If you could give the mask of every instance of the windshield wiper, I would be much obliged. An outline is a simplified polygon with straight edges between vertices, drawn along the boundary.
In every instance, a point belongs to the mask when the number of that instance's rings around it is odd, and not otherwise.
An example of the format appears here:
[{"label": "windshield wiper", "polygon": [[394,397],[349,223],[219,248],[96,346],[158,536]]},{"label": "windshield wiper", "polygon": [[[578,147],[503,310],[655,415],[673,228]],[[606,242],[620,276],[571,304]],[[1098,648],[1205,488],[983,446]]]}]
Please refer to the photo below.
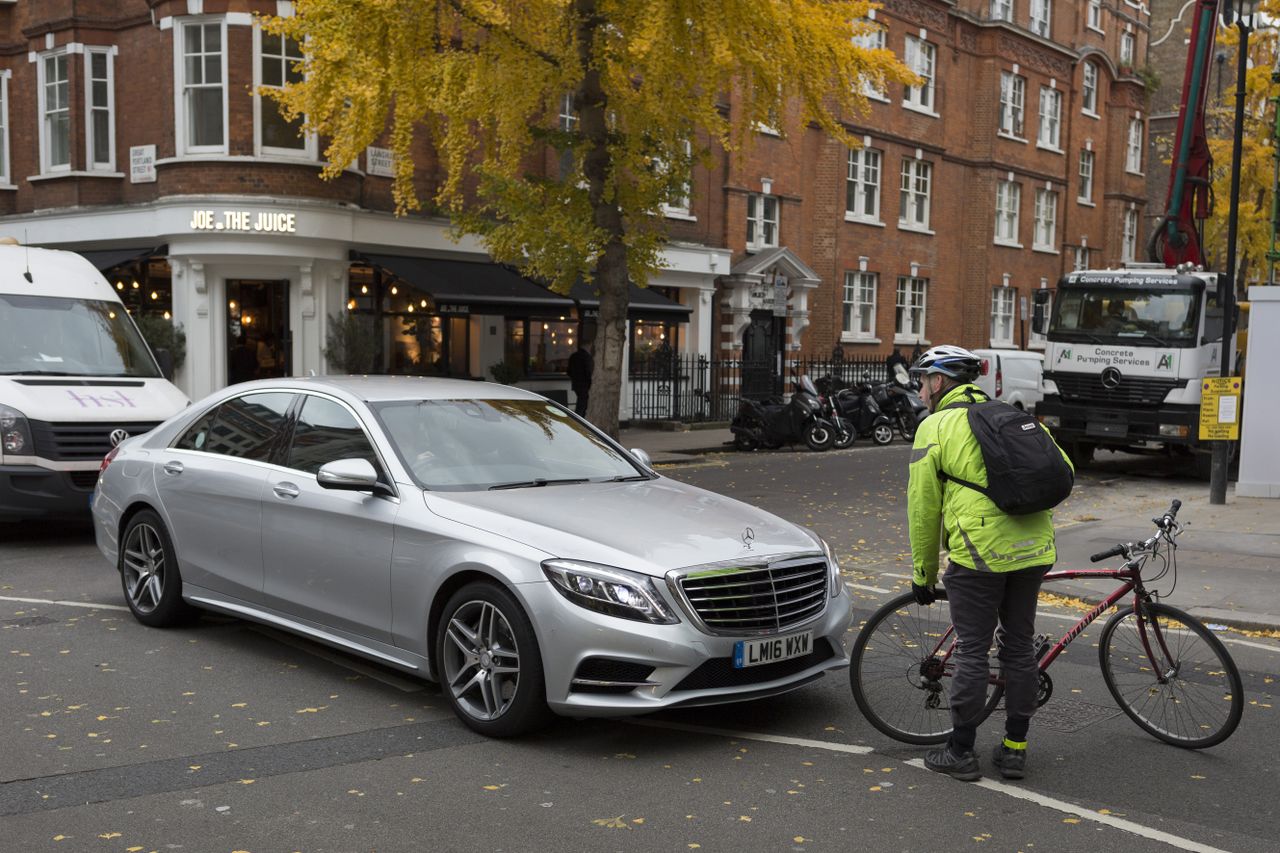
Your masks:
[{"label": "windshield wiper", "polygon": [[82,375],[76,373],[64,371],[40,370],[22,370],[18,371],[7,371],[0,375],[30,375],[53,376],[73,376]]},{"label": "windshield wiper", "polygon": [[1166,340],[1146,331],[1141,331],[1136,333],[1123,333],[1123,336],[1128,337],[1133,337],[1149,339],[1164,347],[1168,347],[1170,345]]},{"label": "windshield wiper", "polygon": [[570,484],[585,483],[590,481],[586,478],[566,478],[556,479],[536,478],[532,480],[498,484],[488,487],[488,490],[499,490],[538,487],[544,487],[550,485]]},{"label": "windshield wiper", "polygon": [[641,474],[639,475],[621,475],[604,480],[601,482],[623,482],[646,481],[651,479],[650,475]]}]

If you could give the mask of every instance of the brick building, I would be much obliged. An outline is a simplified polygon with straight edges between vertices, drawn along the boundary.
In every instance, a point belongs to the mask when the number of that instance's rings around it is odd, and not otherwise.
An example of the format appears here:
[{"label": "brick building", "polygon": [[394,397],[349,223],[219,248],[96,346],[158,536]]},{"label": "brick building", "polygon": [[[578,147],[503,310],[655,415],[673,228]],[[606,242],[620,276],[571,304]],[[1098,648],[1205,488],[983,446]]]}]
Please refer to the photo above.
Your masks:
[{"label": "brick building", "polygon": [[[0,234],[86,253],[106,271],[137,313],[162,312],[184,326],[190,353],[178,383],[194,397],[241,378],[256,359],[257,373],[326,371],[332,333],[354,316],[374,323],[368,370],[483,376],[497,363],[518,363],[530,388],[564,394],[563,363],[594,316],[590,298],[558,298],[490,262],[476,241],[451,242],[446,221],[430,214],[392,217],[388,152],[373,146],[332,183],[317,178],[322,145],[297,133],[255,89],[287,80],[297,47],[261,32],[253,14],[289,14],[291,3],[263,0],[0,0]],[[1147,12],[1125,0],[890,0],[874,16],[884,30],[867,41],[901,55],[927,79],[923,86],[880,93],[869,80],[870,110],[847,125],[865,144],[853,153],[817,129],[789,125],[786,139],[765,127],[745,158],[717,157],[691,174],[688,196],[665,210],[671,236],[662,272],[632,308],[631,364],[666,348],[716,359],[784,350],[805,355],[883,356],[890,348],[948,341],[972,346],[1035,346],[1019,314],[1025,299],[1073,267],[1113,265],[1135,254],[1146,195],[1144,88],[1134,69],[1146,50]],[[438,173],[426,146],[416,154],[420,197],[431,198]],[[623,416],[648,417],[624,390]],[[785,300],[785,316],[774,321],[775,294]],[[548,150],[543,167],[554,174],[559,158]]]}]

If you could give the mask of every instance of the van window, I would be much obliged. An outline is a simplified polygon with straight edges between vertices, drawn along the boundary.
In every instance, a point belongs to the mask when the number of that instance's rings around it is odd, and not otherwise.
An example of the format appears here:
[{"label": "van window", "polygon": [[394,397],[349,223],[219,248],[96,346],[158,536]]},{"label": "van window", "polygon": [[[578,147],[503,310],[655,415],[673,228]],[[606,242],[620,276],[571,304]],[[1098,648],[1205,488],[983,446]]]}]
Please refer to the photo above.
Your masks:
[{"label": "van window", "polygon": [[9,294],[0,294],[0,374],[158,378],[161,374],[156,362],[122,306],[112,301]]}]

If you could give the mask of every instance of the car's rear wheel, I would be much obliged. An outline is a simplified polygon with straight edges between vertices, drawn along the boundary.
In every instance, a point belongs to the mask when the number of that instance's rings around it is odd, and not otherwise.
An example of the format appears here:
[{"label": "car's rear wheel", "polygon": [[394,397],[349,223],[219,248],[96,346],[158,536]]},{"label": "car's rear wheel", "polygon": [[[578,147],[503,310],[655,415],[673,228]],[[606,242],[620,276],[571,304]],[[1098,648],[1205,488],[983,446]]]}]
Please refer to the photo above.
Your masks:
[{"label": "car's rear wheel", "polygon": [[182,599],[182,582],[176,553],[163,522],[155,512],[143,509],[130,519],[121,538],[118,563],[126,603],[137,620],[151,627],[170,627],[190,621],[197,611]]},{"label": "car's rear wheel", "polygon": [[493,583],[475,582],[460,589],[448,600],[437,628],[435,645],[437,669],[445,698],[466,726],[489,737],[508,737],[524,734],[546,725],[552,717],[546,703],[544,673],[538,643],[531,624],[522,607],[509,592]]}]

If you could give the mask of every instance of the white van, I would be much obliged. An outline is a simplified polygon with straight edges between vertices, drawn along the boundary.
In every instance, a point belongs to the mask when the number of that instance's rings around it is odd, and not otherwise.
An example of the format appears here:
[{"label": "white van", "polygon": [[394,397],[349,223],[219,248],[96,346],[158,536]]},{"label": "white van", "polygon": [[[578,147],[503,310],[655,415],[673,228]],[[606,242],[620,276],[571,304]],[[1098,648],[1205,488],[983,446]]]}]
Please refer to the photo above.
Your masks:
[{"label": "white van", "polygon": [[127,437],[145,433],[190,403],[162,374],[161,368],[110,284],[86,259],[74,253],[25,247],[0,237],[0,521],[47,517],[88,517],[89,503],[104,455]]},{"label": "white van", "polygon": [[1029,412],[1034,412],[1036,406],[1043,397],[1043,355],[1039,353],[1008,349],[980,349],[974,351],[981,361],[981,369],[977,384],[990,398],[1003,401]]}]

